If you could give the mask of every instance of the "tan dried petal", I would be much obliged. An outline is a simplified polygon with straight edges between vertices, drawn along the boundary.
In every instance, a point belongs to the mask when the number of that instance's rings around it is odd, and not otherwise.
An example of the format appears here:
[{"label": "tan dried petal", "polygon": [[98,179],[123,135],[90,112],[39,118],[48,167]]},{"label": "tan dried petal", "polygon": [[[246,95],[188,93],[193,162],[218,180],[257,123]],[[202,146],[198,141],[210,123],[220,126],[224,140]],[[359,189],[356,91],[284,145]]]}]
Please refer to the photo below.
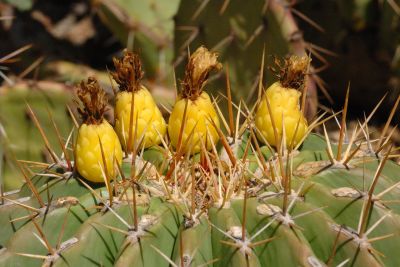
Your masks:
[{"label": "tan dried petal", "polygon": [[81,81],[81,82],[77,89],[77,95],[80,101],[84,105],[77,109],[84,123],[91,124],[98,124],[103,121],[105,110],[106,112],[107,104],[108,100],[105,92],[100,86],[96,78],[90,76],[87,81]]},{"label": "tan dried petal", "polygon": [[286,58],[282,61],[275,59],[276,68],[270,68],[275,74],[278,78],[282,86],[286,88],[300,89],[303,87],[307,73],[308,67],[311,61],[311,60],[308,56],[304,56],[300,57],[295,55],[293,55],[288,58]]},{"label": "tan dried petal", "polygon": [[182,95],[183,98],[188,98],[194,100],[199,97],[211,71],[214,70],[219,70],[222,68],[222,64],[218,62],[218,56],[216,52],[211,52],[205,47],[201,46],[192,54],[186,67],[185,72],[185,77],[182,83],[183,88]]},{"label": "tan dried petal", "polygon": [[194,70],[192,76],[192,80],[195,81],[200,81],[204,75],[209,73],[212,69],[218,70],[222,68],[222,65],[217,61],[218,56],[216,52],[211,52],[206,48],[202,46],[200,46],[191,57],[191,61],[194,66]]},{"label": "tan dried petal", "polygon": [[125,49],[124,51],[124,55],[121,59],[113,58],[113,61],[116,71],[111,73],[112,77],[117,82],[120,91],[136,92],[136,91],[140,90],[141,80],[143,77],[144,73],[142,70],[140,58],[138,54],[129,51]]}]

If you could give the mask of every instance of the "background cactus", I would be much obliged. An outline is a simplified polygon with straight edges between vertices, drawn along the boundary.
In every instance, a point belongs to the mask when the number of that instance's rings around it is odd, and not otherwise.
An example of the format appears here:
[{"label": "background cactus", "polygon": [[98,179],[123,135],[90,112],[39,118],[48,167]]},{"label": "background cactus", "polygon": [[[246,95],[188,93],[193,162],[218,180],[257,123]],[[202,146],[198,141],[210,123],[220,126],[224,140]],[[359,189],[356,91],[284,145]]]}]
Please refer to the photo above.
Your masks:
[{"label": "background cactus", "polygon": [[128,47],[128,49],[135,49],[141,54],[148,76],[159,81],[164,81],[171,76],[170,62],[173,60],[173,54],[174,22],[173,17],[176,13],[180,0],[164,1],[143,1],[137,2],[135,1],[105,0],[95,2],[94,10],[96,10],[105,25],[110,29],[123,45]]},{"label": "background cactus", "polygon": [[[31,42],[35,44],[33,51],[12,71],[17,72],[30,65],[35,58],[45,55],[47,60],[59,59],[81,62],[96,68],[104,69],[106,65],[111,65],[112,57],[128,44],[127,38],[133,40],[135,49],[144,54],[146,70],[152,80],[162,81],[166,78],[170,87],[173,77],[169,63],[174,58],[183,59],[180,52],[186,52],[185,42],[196,35],[193,45],[211,40],[209,48],[221,42],[226,45],[240,48],[235,52],[243,50],[244,45],[268,37],[272,43],[267,46],[266,55],[279,54],[274,47],[288,47],[290,52],[303,54],[306,49],[315,54],[312,64],[317,65],[321,58],[322,67],[316,67],[316,71],[330,67],[322,77],[332,87],[331,98],[324,94],[323,100],[339,100],[343,98],[345,85],[349,80],[353,80],[353,89],[362,92],[380,93],[391,87],[393,92],[392,103],[396,97],[398,80],[398,48],[398,24],[399,6],[396,1],[355,0],[347,1],[338,0],[332,1],[269,1],[265,7],[263,1],[256,1],[254,5],[245,7],[238,1],[199,1],[168,1],[167,5],[163,1],[147,0],[141,2],[113,0],[91,1],[79,0],[61,4],[50,4],[43,0],[33,1],[17,1],[7,0],[0,6],[2,18],[2,37],[7,41],[0,44],[4,51],[11,51]],[[259,60],[252,60],[252,67],[242,64],[237,67],[247,66],[243,70],[258,74]],[[357,101],[359,114],[361,118],[368,101]],[[316,95],[309,90],[313,108],[311,114],[316,111]],[[278,24],[274,23],[273,18],[280,17],[274,6],[280,7],[283,15]],[[327,49],[333,50],[338,57],[331,57],[327,60],[323,59],[324,52],[332,55]],[[254,75],[248,79],[243,79],[242,83],[251,83],[258,78]],[[368,79],[354,80],[364,73],[370,73]],[[232,87],[240,93],[232,93],[236,98],[245,87]],[[213,27],[213,19],[225,27]],[[313,28],[325,29],[326,34],[320,34]],[[230,51],[215,49],[232,57]],[[313,78],[321,86],[325,86],[318,77]],[[36,36],[24,34],[27,32],[37,32]],[[261,55],[262,49],[251,52]],[[269,38],[269,32],[278,38]],[[236,52],[232,55],[243,60]],[[229,42],[235,33],[235,41]],[[279,38],[280,34],[285,32],[283,38]],[[135,32],[128,38],[129,32]],[[374,103],[368,103],[371,108]]]},{"label": "background cactus", "polygon": [[[333,99],[343,99],[346,92],[345,89],[348,81],[351,81],[353,90],[352,99],[353,105],[352,116],[362,116],[363,112],[374,108],[377,96],[379,98],[388,92],[388,96],[385,100],[385,105],[377,115],[377,120],[384,121],[391,106],[395,103],[398,93],[400,76],[399,69],[399,52],[400,30],[399,17],[400,13],[399,1],[387,0],[389,1],[358,0],[344,1],[340,0],[334,1],[312,1],[305,1],[298,6],[299,10],[319,23],[325,30],[325,34],[317,34],[305,25],[303,21],[299,21],[299,26],[303,31],[306,39],[312,38],[313,42],[333,52],[338,56],[329,58],[329,67],[321,74],[321,78],[328,82],[331,95]],[[357,78],[366,73],[371,73],[363,79]],[[330,103],[329,106],[341,103],[337,101],[334,103]],[[325,99],[321,98],[322,103],[328,103]],[[361,102],[359,95],[365,96]],[[398,117],[394,120],[398,123]]]},{"label": "background cactus", "polygon": [[0,87],[0,121],[2,128],[0,136],[2,145],[7,148],[3,158],[4,162],[2,173],[2,184],[5,190],[10,190],[20,187],[22,182],[18,168],[14,159],[20,159],[36,161],[46,161],[49,156],[42,143],[40,133],[36,130],[35,123],[26,104],[29,98],[29,105],[34,109],[44,131],[48,134],[49,143],[59,152],[57,135],[49,116],[49,110],[56,124],[61,135],[67,137],[72,128],[72,123],[67,111],[66,104],[70,102],[71,96],[69,92],[70,88],[62,84],[40,81],[31,88],[31,85],[24,82],[18,83],[12,86],[4,86]]},{"label": "background cactus", "polygon": [[[389,141],[396,130],[389,125],[395,119],[400,98],[394,89],[389,96],[396,102],[380,134],[372,131],[369,125],[377,108],[362,122],[358,122],[352,131],[345,125],[349,100],[348,91],[343,111],[333,115],[340,126],[337,143],[333,144],[325,127],[329,120],[322,115],[309,124],[310,131],[319,125],[325,137],[307,132],[307,137],[293,149],[284,142],[271,147],[257,140],[260,134],[254,123],[254,107],[247,107],[245,100],[233,106],[232,101],[250,95],[247,103],[253,104],[260,99],[265,81],[269,84],[273,82],[267,69],[273,59],[269,55],[304,54],[307,49],[326,65],[320,53],[333,54],[322,48],[305,42],[293,18],[296,14],[320,30],[319,26],[305,17],[288,1],[254,1],[253,6],[245,5],[240,1],[175,1],[164,7],[156,1],[144,1],[134,6],[131,1],[103,0],[92,2],[97,14],[116,32],[121,42],[142,52],[150,80],[163,81],[169,86],[173,83],[172,69],[177,66],[177,77],[181,77],[187,52],[202,43],[219,53],[227,70],[227,81],[232,80],[232,92],[227,90],[227,119],[223,118],[225,97],[214,91],[215,105],[223,129],[217,131],[219,144],[211,144],[210,152],[202,145],[200,152],[192,157],[173,150],[170,140],[165,139],[160,145],[144,149],[137,146],[118,170],[117,179],[104,185],[89,183],[76,173],[72,159],[73,142],[69,136],[73,122],[67,118],[63,103],[56,106],[55,116],[62,110],[61,122],[56,121],[61,134],[50,137],[54,127],[51,119],[41,115],[41,107],[28,107],[22,102],[19,115],[1,110],[0,154],[15,148],[5,141],[3,127],[12,138],[19,135],[7,130],[16,121],[40,127],[31,138],[37,147],[39,137],[43,139],[49,163],[16,161],[14,167],[22,173],[7,176],[26,180],[19,190],[6,192],[0,187],[0,266],[125,266],[129,265],[158,266],[266,266],[400,266],[396,253],[400,245],[399,190],[399,166],[390,160],[398,158],[397,149]],[[329,16],[338,4],[347,29],[345,35],[326,35],[336,40],[348,34],[380,29],[379,47],[388,47],[383,58],[391,58],[391,72],[381,76],[395,85],[397,81],[397,47],[395,30],[398,23],[398,8],[394,1],[306,1],[299,9],[308,15],[307,7],[325,7],[331,13],[318,12],[321,17],[309,15],[320,23],[336,21],[335,28],[343,25]],[[72,14],[73,26],[59,36],[52,26],[61,25],[71,17],[63,11],[60,22],[37,9],[40,0],[34,2],[34,9],[28,16],[45,27],[51,36],[73,42],[76,50],[81,50],[77,42],[89,40],[94,32],[86,31],[84,38],[70,39],[70,34],[93,14],[74,5]],[[321,81],[315,75],[308,82],[308,118],[316,112],[315,82]],[[91,49],[102,68],[111,58],[110,54]],[[44,58],[40,58],[18,77],[7,78],[7,83],[23,78],[40,64]],[[354,73],[370,74],[368,78],[375,79],[374,72],[348,65]],[[363,57],[360,66],[380,66]],[[352,84],[370,86],[367,79],[357,79]],[[96,48],[103,47],[108,43],[94,38]],[[12,29],[13,41],[23,31]],[[307,37],[316,32],[303,25]],[[60,45],[56,47],[66,55],[71,51]],[[25,111],[32,120],[19,121]],[[3,185],[2,164],[0,164],[0,185]],[[9,70],[3,66],[2,57],[0,75]],[[101,73],[107,84],[109,78],[106,73]],[[214,75],[220,85],[226,82]],[[3,7],[9,5],[1,3],[0,8],[3,17]],[[376,24],[376,13],[382,19]],[[335,79],[346,84],[348,79]],[[58,143],[62,149],[53,151]],[[358,45],[354,51],[364,51]],[[11,18],[0,17],[8,23]]]}]

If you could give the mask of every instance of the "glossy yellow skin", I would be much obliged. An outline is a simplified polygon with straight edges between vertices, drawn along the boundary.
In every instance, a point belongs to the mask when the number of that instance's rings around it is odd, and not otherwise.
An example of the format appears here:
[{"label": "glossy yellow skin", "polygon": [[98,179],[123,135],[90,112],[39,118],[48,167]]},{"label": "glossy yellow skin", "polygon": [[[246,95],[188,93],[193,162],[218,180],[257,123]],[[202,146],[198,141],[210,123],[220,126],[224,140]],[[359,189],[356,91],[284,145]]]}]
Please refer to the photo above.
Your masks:
[{"label": "glossy yellow skin", "polygon": [[[132,151],[132,147],[134,142],[135,130],[137,126],[137,130],[136,136],[138,141],[143,135],[143,143],[146,148],[160,143],[161,141],[160,135],[164,136],[166,132],[166,124],[164,119],[151,94],[143,85],[142,88],[134,93],[133,125],[131,135],[132,141],[131,146],[128,151]],[[115,113],[115,129],[119,137],[124,150],[127,151],[128,142],[129,142],[129,134],[131,110],[132,93],[124,91],[117,94],[116,98]],[[136,124],[136,116],[137,118],[137,125]]]},{"label": "glossy yellow skin", "polygon": [[120,165],[122,161],[122,149],[118,137],[109,123],[104,119],[102,123],[97,125],[93,124],[82,124],[79,129],[75,149],[75,157],[76,167],[81,176],[90,181],[95,183],[104,182],[104,176],[102,170],[105,171],[99,139],[101,140],[107,168],[108,176],[110,179],[114,179],[117,173],[114,157],[115,157]]},{"label": "glossy yellow skin", "polygon": [[[169,135],[172,145],[176,148],[178,141],[180,130],[182,126],[186,100],[188,101],[186,117],[186,123],[182,137],[182,143],[185,154],[189,152],[192,154],[197,153],[201,151],[201,139],[208,150],[212,149],[212,144],[207,135],[207,129],[215,145],[218,141],[219,137],[216,130],[209,119],[212,119],[218,128],[220,127],[219,118],[208,94],[203,91],[199,97],[195,101],[179,98],[175,104],[169,119],[168,130]],[[188,138],[193,130],[193,135],[189,141]]]},{"label": "glossy yellow skin", "polygon": [[[255,122],[256,126],[259,130],[264,138],[262,138],[258,132],[259,140],[263,142],[266,140],[271,146],[277,146],[274,131],[271,121],[271,117],[269,113],[266,98],[268,98],[272,112],[272,116],[280,139],[282,138],[282,131],[283,127],[282,122],[284,122],[284,126],[286,139],[286,144],[288,148],[291,144],[294,137],[293,146],[296,146],[302,139],[306,133],[308,128],[307,122],[300,109],[299,102],[301,94],[298,90],[283,87],[279,82],[274,82],[266,91],[261,101],[255,116]],[[298,123],[299,123],[297,132],[295,138],[294,136],[296,129]]]}]

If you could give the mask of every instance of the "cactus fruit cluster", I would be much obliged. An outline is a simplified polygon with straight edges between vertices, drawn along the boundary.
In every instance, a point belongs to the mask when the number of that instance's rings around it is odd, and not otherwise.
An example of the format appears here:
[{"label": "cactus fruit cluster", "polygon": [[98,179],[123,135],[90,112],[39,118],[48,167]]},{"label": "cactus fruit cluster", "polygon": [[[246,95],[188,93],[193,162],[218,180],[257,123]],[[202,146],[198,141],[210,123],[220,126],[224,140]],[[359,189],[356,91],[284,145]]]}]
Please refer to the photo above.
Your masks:
[{"label": "cactus fruit cluster", "polygon": [[[61,143],[63,154],[59,161],[49,164],[19,164],[26,182],[18,191],[2,193],[0,207],[0,266],[313,266],[400,266],[397,252],[400,245],[400,209],[397,201],[400,191],[400,167],[389,159],[397,155],[389,141],[391,133],[384,130],[379,140],[369,140],[368,124],[376,109],[351,134],[346,131],[347,98],[342,112],[328,116],[322,115],[308,125],[302,113],[301,91],[305,88],[307,58],[291,57],[279,72],[282,79],[267,89],[253,109],[242,102],[233,104],[228,87],[226,99],[212,101],[203,88],[210,71],[220,69],[216,55],[202,47],[191,55],[178,99],[172,110],[167,133],[157,130],[158,139],[147,146],[146,134],[153,131],[150,126],[160,119],[156,115],[150,116],[142,113],[157,110],[154,103],[142,105],[141,91],[149,92],[140,85],[141,71],[135,54],[126,53],[122,61],[115,60],[116,70],[113,77],[119,85],[116,104],[129,106],[115,109],[115,119],[128,126],[128,138],[132,146],[123,145],[125,132],[115,133],[103,116],[104,108],[103,93],[94,79],[80,85],[77,95],[83,104],[80,110],[82,121],[75,143]],[[325,129],[325,137],[310,132],[316,127],[325,128],[324,123],[335,116],[340,118],[340,138],[337,144],[331,143]],[[228,118],[224,118],[219,107],[223,101],[228,107]],[[143,132],[138,125],[139,117],[148,127]],[[74,151],[74,162],[67,155],[71,147]],[[127,94],[127,100],[118,100],[118,94]],[[121,162],[121,147],[127,153]],[[396,109],[396,104],[388,121],[388,126]],[[281,101],[288,94],[288,101]],[[292,77],[291,82],[283,77]]]}]

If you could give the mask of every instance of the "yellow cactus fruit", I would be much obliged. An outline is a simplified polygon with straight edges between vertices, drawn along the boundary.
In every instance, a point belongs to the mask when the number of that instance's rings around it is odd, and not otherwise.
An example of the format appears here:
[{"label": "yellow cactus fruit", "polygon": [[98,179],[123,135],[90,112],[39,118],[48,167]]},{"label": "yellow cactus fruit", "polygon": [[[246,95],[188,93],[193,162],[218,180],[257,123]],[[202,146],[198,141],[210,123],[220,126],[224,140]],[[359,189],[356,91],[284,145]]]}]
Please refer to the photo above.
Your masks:
[{"label": "yellow cactus fruit", "polygon": [[111,126],[104,118],[104,113],[106,109],[106,94],[100,87],[97,81],[93,78],[89,78],[86,84],[83,80],[78,88],[77,94],[84,107],[77,108],[82,118],[83,122],[79,129],[74,151],[76,167],[81,176],[90,181],[96,183],[105,181],[105,178],[110,180],[115,178],[116,174],[116,164],[121,165],[122,159],[122,149],[118,137]]},{"label": "yellow cactus fruit", "polygon": [[[220,128],[219,118],[208,94],[203,89],[209,74],[213,70],[219,70],[222,66],[217,60],[217,55],[209,51],[204,47],[199,47],[191,56],[185,70],[185,77],[182,83],[182,90],[174,106],[169,119],[168,130],[169,135],[172,144],[175,148],[179,145],[179,149],[183,149],[183,152],[193,154],[201,151],[202,143],[209,151],[212,147],[211,138],[215,145],[219,139],[216,127]],[[178,142],[181,134],[181,138],[180,145]],[[186,108],[186,116],[185,113],[185,106]]]},{"label": "yellow cactus fruit", "polygon": [[146,148],[161,143],[161,137],[165,135],[166,131],[166,123],[150,92],[141,84],[143,73],[141,69],[141,63],[138,55],[124,50],[124,57],[120,60],[114,58],[114,64],[117,71],[111,74],[119,86],[119,91],[116,96],[115,111],[115,129],[119,137],[123,147],[126,152],[133,152],[133,144],[137,144],[142,141],[141,145]]},{"label": "yellow cactus fruit", "polygon": [[[275,71],[280,80],[271,85],[266,91],[261,100],[255,116],[255,124],[258,130],[258,137],[260,141],[265,142],[265,139],[271,146],[278,146],[277,142],[285,142],[287,147],[292,148],[301,142],[307,132],[308,126],[307,122],[300,108],[300,103],[301,92],[298,90],[303,88],[307,69],[310,59],[306,56],[301,58],[296,56],[292,56],[284,61],[283,65],[278,62],[276,63],[281,70]],[[275,130],[278,136],[275,138]],[[283,131],[285,138],[283,141]]]}]

